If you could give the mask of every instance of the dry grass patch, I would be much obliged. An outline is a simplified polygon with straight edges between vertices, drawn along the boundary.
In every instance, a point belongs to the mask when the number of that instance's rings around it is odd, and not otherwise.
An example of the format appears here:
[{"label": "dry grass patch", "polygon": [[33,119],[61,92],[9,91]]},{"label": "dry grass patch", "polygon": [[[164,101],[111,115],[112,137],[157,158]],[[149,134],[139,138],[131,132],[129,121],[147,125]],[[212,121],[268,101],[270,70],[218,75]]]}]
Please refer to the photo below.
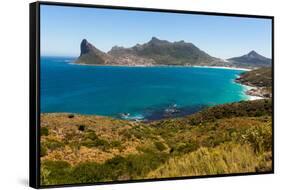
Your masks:
[{"label": "dry grass patch", "polygon": [[163,165],[156,170],[149,173],[147,178],[165,178],[169,177],[190,176],[212,175],[219,174],[241,173],[254,172],[262,170],[261,169],[269,171],[271,170],[271,161],[263,155],[256,155],[254,151],[250,145],[229,144],[225,144],[219,146],[215,148],[200,148],[196,151],[185,155],[184,156],[171,158],[168,162]]}]

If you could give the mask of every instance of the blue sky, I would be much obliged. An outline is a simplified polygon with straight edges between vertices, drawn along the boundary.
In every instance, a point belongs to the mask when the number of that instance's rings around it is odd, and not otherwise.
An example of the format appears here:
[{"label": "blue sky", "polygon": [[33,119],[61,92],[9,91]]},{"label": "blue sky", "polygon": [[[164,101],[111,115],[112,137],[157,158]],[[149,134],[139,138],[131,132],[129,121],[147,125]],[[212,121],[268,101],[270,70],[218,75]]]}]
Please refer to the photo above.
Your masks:
[{"label": "blue sky", "polygon": [[138,43],[142,44],[150,40],[152,36],[170,41],[178,41],[183,40],[187,42],[191,42],[204,51],[213,56],[223,58],[228,58],[242,55],[254,50],[267,57],[271,58],[271,20],[267,19],[245,18],[235,17],[213,16],[185,14],[147,12],[139,11],[115,10],[88,8],[68,7],[48,5],[41,5],[41,55],[66,56],[79,56],[80,52],[80,42],[85,38],[99,49],[106,52],[110,50],[115,45],[127,47],[131,47]]}]

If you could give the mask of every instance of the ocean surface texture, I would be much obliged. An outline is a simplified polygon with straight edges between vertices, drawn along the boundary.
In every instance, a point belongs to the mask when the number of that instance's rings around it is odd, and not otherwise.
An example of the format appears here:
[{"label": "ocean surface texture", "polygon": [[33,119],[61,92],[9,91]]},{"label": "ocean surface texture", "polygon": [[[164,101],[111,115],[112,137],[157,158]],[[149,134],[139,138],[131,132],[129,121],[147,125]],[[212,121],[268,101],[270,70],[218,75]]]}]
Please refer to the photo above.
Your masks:
[{"label": "ocean surface texture", "polygon": [[224,69],[185,67],[129,67],[107,66],[91,66],[71,64],[74,58],[48,57],[41,57],[40,85],[41,91],[41,112],[67,112],[85,114],[92,114],[117,117],[127,119],[146,119],[153,120],[167,117],[180,116],[190,114],[208,106],[250,99],[245,93],[245,87],[234,82],[237,75],[243,71]]}]

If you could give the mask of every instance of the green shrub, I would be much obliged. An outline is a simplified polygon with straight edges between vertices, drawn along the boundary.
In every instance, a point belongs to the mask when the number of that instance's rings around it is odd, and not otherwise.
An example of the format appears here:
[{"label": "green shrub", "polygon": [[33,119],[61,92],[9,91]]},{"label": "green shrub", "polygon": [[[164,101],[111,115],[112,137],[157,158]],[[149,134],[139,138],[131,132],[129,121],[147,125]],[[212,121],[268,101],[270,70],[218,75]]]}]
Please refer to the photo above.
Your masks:
[{"label": "green shrub", "polygon": [[41,127],[40,130],[40,135],[43,136],[48,136],[49,135],[49,131],[47,127]]},{"label": "green shrub", "polygon": [[202,143],[203,146],[208,147],[214,147],[220,145],[222,143],[224,143],[230,140],[225,137],[228,135],[222,135],[220,136],[209,136],[206,140],[205,139]]},{"label": "green shrub", "polygon": [[90,131],[86,134],[86,138],[93,140],[99,139],[98,138],[98,137],[95,132],[96,131]]},{"label": "green shrub", "polygon": [[41,143],[40,148],[40,156],[42,157],[47,155],[47,148],[43,145]]},{"label": "green shrub", "polygon": [[77,183],[92,183],[102,181],[106,179],[107,177],[107,173],[108,171],[103,170],[102,165],[94,162],[87,162],[85,163],[81,163],[74,167],[71,173],[72,179]]},{"label": "green shrub", "polygon": [[142,139],[143,137],[143,133],[141,131],[137,130],[132,130],[131,132],[133,136],[134,136],[138,139]]},{"label": "green shrub", "polygon": [[68,118],[72,119],[70,118],[74,118],[74,114],[70,114],[69,113]]},{"label": "green shrub", "polygon": [[46,168],[43,163],[42,165],[41,163],[40,172],[40,181],[41,185],[47,185],[51,184],[49,180],[50,171],[47,169]]},{"label": "green shrub", "polygon": [[44,142],[41,143],[44,144],[45,147],[51,150],[54,150],[59,148],[64,147],[64,144],[61,142],[54,140],[48,140],[50,139],[47,140]]},{"label": "green shrub", "polygon": [[266,151],[271,151],[272,147],[272,130],[271,125],[267,125],[263,126],[254,126],[248,129],[244,135],[242,135],[242,138],[244,142],[246,142],[250,143],[253,147],[255,151],[255,152],[260,153]]},{"label": "green shrub", "polygon": [[152,132],[150,129],[150,128],[139,126],[134,126],[134,127],[129,130],[128,130],[131,136],[135,136],[134,137],[141,140],[142,139],[152,138],[153,137]]},{"label": "green shrub", "polygon": [[266,100],[262,99],[262,100],[247,101],[243,101],[215,106],[208,108],[206,108],[199,112],[195,114],[188,116],[188,123],[191,125],[197,125],[206,122],[212,122],[218,119],[226,118],[239,117],[249,117],[264,116],[271,115],[272,113],[272,100]]},{"label": "green shrub", "polygon": [[108,148],[110,148],[110,143],[108,141],[101,139],[96,135],[95,131],[90,131],[86,134],[86,138],[81,142],[81,145],[91,148],[93,147],[97,147],[102,149],[104,150]]},{"label": "green shrub", "polygon": [[125,140],[129,140],[132,139],[132,133],[131,135],[130,130],[126,130],[123,132],[122,130],[122,134],[120,131],[119,135],[123,135],[123,139]]},{"label": "green shrub", "polygon": [[190,142],[186,142],[178,143],[174,148],[174,149],[176,152],[176,154],[181,154],[188,153],[194,151],[199,148],[199,145],[194,141],[188,141]]},{"label": "green shrub", "polygon": [[43,161],[41,164],[41,174],[45,174],[44,175],[41,182],[42,185],[54,185],[74,183],[71,177],[70,178],[71,172],[71,168],[70,164],[64,161]]},{"label": "green shrub", "polygon": [[159,141],[155,141],[157,142],[154,142],[155,147],[160,151],[164,151],[166,148],[166,146],[161,142]]},{"label": "green shrub", "polygon": [[94,146],[102,147],[106,147],[105,148],[109,147],[109,145],[110,145],[108,141],[102,139],[98,139],[94,141]]},{"label": "green shrub", "polygon": [[86,125],[79,125],[78,128],[79,131],[84,131],[86,127],[84,126]]},{"label": "green shrub", "polygon": [[119,156],[115,156],[114,158],[108,160],[102,164],[93,163],[87,162],[89,163],[83,163],[78,165],[73,169],[73,173],[72,178],[78,180],[77,182],[81,183],[105,181],[110,180],[125,180],[134,179],[145,176],[149,172],[155,169],[165,162],[168,158],[167,154],[152,154],[144,153],[146,154],[134,155],[130,155],[126,157]]},{"label": "green shrub", "polygon": [[129,176],[128,168],[129,164],[127,159],[121,156],[115,156],[115,157],[109,160],[108,160],[104,163],[102,168],[106,171],[107,171],[107,178],[111,179],[112,180],[124,179],[127,176]]},{"label": "green shrub", "polygon": [[116,148],[120,148],[121,146],[121,142],[117,140],[113,141],[110,143],[110,145],[111,147]]},{"label": "green shrub", "polygon": [[82,142],[81,145],[85,146],[89,148],[96,147],[100,148],[104,150],[110,147],[110,143],[109,145],[108,141],[101,139],[98,138],[98,139],[93,140],[89,139]]},{"label": "green shrub", "polygon": [[146,176],[147,173],[153,170],[154,170],[166,161],[167,161],[168,157],[168,154],[164,153],[154,153],[156,154],[150,153],[143,153],[145,154],[137,155],[130,155],[127,157],[128,167],[128,171],[131,178],[143,177]]}]

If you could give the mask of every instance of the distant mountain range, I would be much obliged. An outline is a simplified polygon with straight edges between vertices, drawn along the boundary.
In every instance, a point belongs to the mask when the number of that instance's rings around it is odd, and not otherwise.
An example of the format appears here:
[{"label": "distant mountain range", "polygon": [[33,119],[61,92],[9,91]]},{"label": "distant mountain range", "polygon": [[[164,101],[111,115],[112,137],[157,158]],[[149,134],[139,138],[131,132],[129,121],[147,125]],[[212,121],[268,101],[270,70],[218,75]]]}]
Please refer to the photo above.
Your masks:
[{"label": "distant mountain range", "polygon": [[236,57],[228,59],[228,61],[233,62],[231,63],[239,67],[267,67],[271,66],[271,59],[265,57],[261,55],[254,51],[252,51],[247,54],[239,57]]},{"label": "distant mountain range", "polygon": [[110,51],[106,53],[100,50],[90,43],[85,39],[83,39],[80,46],[81,52],[75,63],[85,64],[100,65],[126,65],[133,66],[140,65],[144,66],[163,65],[175,65],[198,66],[217,66],[240,67],[254,67],[271,66],[271,60],[260,55],[253,51],[246,55],[239,57],[228,59],[227,61],[211,56],[205,52],[201,50],[193,44],[182,41],[175,42],[171,42],[164,40],[157,39],[156,37],[152,37],[152,38],[149,42],[142,44],[138,44],[132,47],[128,48],[121,47],[117,46],[112,47]]}]

